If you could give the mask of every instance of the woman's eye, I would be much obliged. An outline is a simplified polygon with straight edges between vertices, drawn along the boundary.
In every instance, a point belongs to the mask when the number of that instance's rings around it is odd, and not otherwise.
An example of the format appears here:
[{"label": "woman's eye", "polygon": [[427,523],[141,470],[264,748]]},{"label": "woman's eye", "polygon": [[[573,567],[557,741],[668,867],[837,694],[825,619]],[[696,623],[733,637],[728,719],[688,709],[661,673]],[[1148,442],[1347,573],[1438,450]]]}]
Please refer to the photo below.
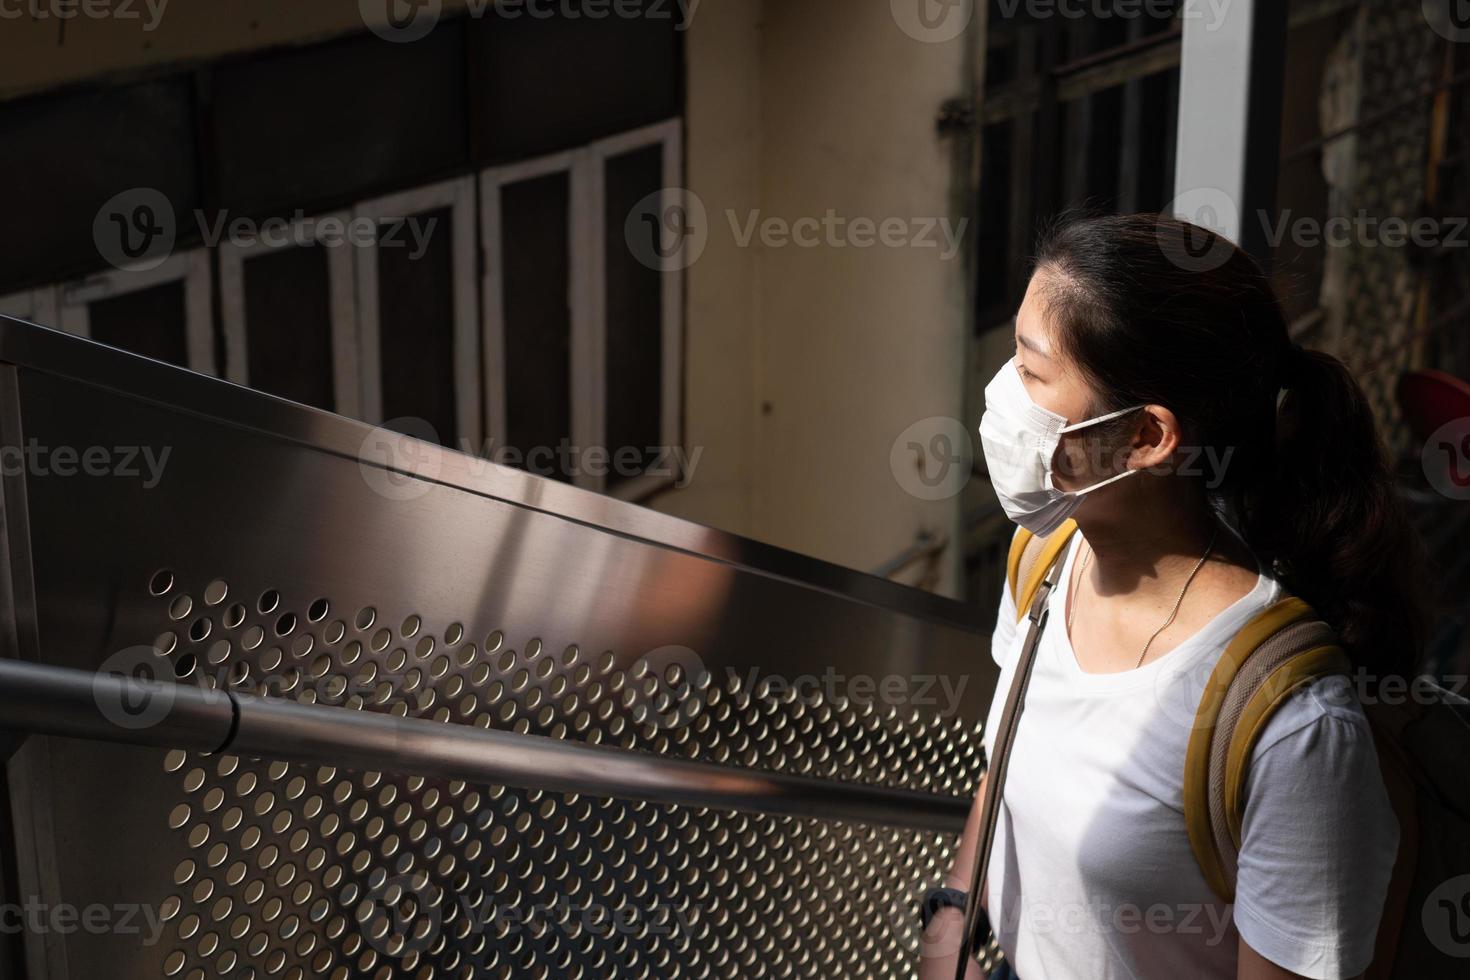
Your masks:
[{"label": "woman's eye", "polygon": [[1018,364],[1018,370],[1022,379],[1035,379],[1035,375],[1031,372],[1022,364]]}]

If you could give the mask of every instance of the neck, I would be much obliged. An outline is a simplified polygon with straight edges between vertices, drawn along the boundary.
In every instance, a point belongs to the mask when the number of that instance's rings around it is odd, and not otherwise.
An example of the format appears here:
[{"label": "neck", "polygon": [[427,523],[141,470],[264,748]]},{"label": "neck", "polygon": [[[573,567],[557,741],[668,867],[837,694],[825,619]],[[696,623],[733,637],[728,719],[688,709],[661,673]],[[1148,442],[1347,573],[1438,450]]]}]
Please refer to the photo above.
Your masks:
[{"label": "neck", "polygon": [[[1177,589],[1177,578],[1187,574],[1209,547],[1220,525],[1213,512],[1202,500],[1197,506],[1153,506],[1128,509],[1132,516],[1111,515],[1079,516],[1078,523],[1092,555],[1090,573],[1099,593],[1169,591]],[[1140,513],[1149,514],[1148,522],[1141,524],[1136,516]]]}]

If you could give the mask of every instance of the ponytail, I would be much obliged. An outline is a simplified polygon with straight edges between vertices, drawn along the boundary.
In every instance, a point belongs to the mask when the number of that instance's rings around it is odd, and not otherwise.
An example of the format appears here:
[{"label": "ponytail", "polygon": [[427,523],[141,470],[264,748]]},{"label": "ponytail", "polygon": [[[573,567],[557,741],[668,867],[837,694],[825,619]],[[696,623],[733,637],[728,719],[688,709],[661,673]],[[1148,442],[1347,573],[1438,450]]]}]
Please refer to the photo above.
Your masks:
[{"label": "ponytail", "polygon": [[1345,365],[1330,354],[1292,346],[1284,358],[1284,400],[1277,415],[1273,464],[1254,485],[1242,491],[1239,508],[1242,535],[1261,559],[1272,562],[1284,587],[1310,604],[1335,630],[1356,664],[1375,676],[1410,673],[1424,640],[1421,543],[1406,517],[1368,399]]}]

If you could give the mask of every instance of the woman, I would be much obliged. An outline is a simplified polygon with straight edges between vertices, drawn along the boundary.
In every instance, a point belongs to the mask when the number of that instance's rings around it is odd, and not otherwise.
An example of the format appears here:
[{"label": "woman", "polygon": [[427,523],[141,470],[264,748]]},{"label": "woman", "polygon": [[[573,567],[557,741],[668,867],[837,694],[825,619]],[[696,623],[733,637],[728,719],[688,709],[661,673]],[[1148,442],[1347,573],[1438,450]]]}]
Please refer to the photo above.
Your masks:
[{"label": "woman", "polygon": [[[1355,978],[1368,966],[1399,837],[1369,729],[1348,676],[1318,680],[1301,689],[1271,718],[1252,757],[1234,908],[1212,894],[1191,852],[1183,817],[1182,780],[1191,716],[1212,666],[1241,625],[1285,593],[1302,597],[1332,626],[1364,678],[1407,673],[1420,635],[1416,586],[1417,550],[1397,500],[1368,403],[1343,364],[1326,354],[1294,346],[1267,277],[1249,256],[1201,227],[1148,215],[1090,218],[1066,224],[1044,243],[1016,323],[1016,355],[990,383],[981,435],[998,495],[1013,520],[1043,535],[1071,515],[1079,529],[1065,555],[1014,746],[983,900],[1008,967],[1024,979]],[[1008,587],[991,648],[1006,692],[1025,632]],[[973,811],[945,885],[969,893],[978,814]],[[940,950],[961,930],[961,912],[946,907],[929,924],[927,950]],[[1023,458],[1040,433],[1061,432],[1054,457],[1028,473]],[[952,954],[927,957],[921,975],[949,980],[955,974]],[[987,751],[1004,697],[997,697],[986,731]]]}]

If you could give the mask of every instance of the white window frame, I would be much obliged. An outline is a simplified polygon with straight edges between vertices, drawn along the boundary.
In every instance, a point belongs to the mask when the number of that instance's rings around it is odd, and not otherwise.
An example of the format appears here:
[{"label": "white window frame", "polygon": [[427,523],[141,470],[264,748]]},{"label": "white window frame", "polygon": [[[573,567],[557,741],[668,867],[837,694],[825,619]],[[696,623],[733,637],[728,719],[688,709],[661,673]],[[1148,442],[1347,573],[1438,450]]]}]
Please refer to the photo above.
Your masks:
[{"label": "white window frame", "polygon": [[0,297],[0,314],[13,317],[57,329],[61,328],[58,315],[59,307],[58,291],[56,287],[44,287]]},{"label": "white window frame", "polygon": [[[218,247],[220,268],[221,310],[225,344],[227,380],[249,387],[248,326],[245,304],[244,265],[250,259],[274,250],[304,247],[326,248],[328,257],[328,281],[333,372],[333,412],[350,417],[359,417],[361,398],[359,374],[352,246],[340,236],[333,245],[321,243],[323,220],[332,219],[344,230],[352,217],[346,211],[293,221],[286,243],[269,242],[258,236],[246,242],[222,241]],[[310,246],[299,245],[309,238],[315,243]]]},{"label": "white window frame", "polygon": [[[456,421],[461,447],[475,453],[480,449],[482,420],[477,319],[475,180],[468,176],[367,201],[355,207],[354,218],[380,222],[386,219],[401,219],[448,207],[451,212],[453,294],[453,360]],[[374,425],[383,423],[377,235],[371,245],[357,249],[357,300],[362,419]]]},{"label": "white window frame", "polygon": [[[485,432],[497,448],[505,444],[506,429],[503,286],[500,193],[504,186],[559,172],[569,173],[569,268],[571,439],[582,450],[606,445],[606,255],[604,251],[605,163],[609,158],[654,145],[662,145],[662,186],[672,205],[682,183],[682,123],[676,119],[605,138],[579,149],[482,171],[480,178],[481,231],[484,259],[482,274],[482,318],[485,396]],[[681,425],[683,310],[683,272],[663,272],[661,281],[662,363],[660,438],[667,447],[679,445]],[[671,476],[643,475],[619,486],[612,492],[622,499],[641,500],[674,480]],[[607,493],[606,476],[580,473],[572,477],[576,486]]]},{"label": "white window frame", "polygon": [[[596,445],[606,445],[606,253],[601,246],[605,239],[605,166],[607,159],[654,145],[662,146],[662,196],[660,214],[681,203],[680,190],[683,185],[682,160],[682,123],[675,119],[599,140],[591,145],[589,222],[587,242],[594,243],[589,270],[589,288],[594,341],[593,366],[591,373],[593,430],[597,435]],[[662,340],[660,435],[662,448],[671,449],[680,444],[684,275],[682,271],[660,272]],[[643,474],[614,489],[613,494],[621,499],[640,500],[674,481],[677,477]],[[606,492],[605,479],[597,479],[597,489]]]},{"label": "white window frame", "polygon": [[208,249],[200,248],[168,256],[159,266],[145,270],[111,270],[61,284],[56,289],[59,324],[64,331],[90,338],[90,304],[172,282],[184,282],[186,346],[188,367],[195,372],[211,375],[216,373],[212,305],[213,287]]},{"label": "white window frame", "polygon": [[[486,387],[484,433],[495,451],[507,445],[504,284],[501,237],[501,189],[508,186],[556,173],[568,173],[568,242],[572,243],[569,257],[568,306],[570,317],[570,387],[573,392],[570,438],[575,445],[585,445],[592,432],[591,419],[576,397],[577,379],[586,375],[591,332],[586,284],[585,257],[575,245],[583,237],[587,210],[580,199],[586,194],[586,155],[584,151],[559,153],[483,171],[480,176],[481,239],[483,246],[482,290],[483,374]],[[589,485],[584,474],[573,478],[577,486]],[[525,453],[532,447],[515,447]]]}]

